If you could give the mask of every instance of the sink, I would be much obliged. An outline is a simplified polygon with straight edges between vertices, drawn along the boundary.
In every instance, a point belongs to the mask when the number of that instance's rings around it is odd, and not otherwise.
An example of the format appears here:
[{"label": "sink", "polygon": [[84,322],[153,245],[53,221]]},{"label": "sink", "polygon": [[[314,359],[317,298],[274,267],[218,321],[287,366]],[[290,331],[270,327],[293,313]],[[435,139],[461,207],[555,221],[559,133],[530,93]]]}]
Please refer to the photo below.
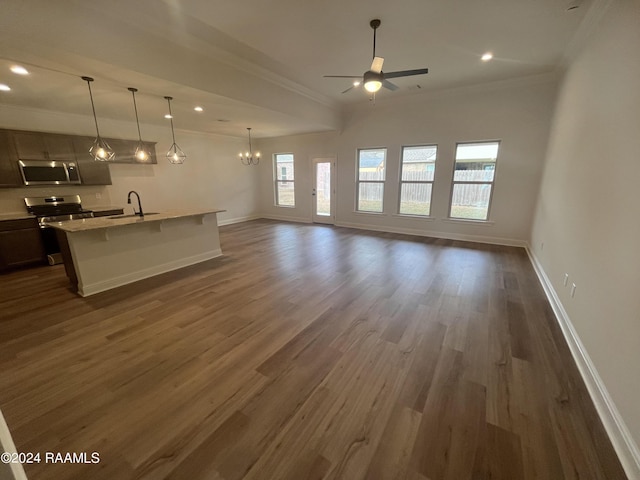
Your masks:
[{"label": "sink", "polygon": [[[113,219],[122,219],[126,218],[141,217],[138,215],[134,214],[131,214],[127,215],[122,215],[110,216],[106,218]],[[145,213],[143,218],[149,216],[158,214],[158,212],[152,212],[148,213]]]}]

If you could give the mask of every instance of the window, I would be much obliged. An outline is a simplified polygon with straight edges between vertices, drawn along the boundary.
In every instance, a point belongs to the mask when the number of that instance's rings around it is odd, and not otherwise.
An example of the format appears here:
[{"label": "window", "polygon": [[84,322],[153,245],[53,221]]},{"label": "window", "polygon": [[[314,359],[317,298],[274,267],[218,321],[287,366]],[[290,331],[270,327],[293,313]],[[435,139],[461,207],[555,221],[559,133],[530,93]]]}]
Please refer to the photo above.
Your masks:
[{"label": "window", "polygon": [[437,146],[419,146],[403,147],[401,163],[400,190],[399,214],[429,216],[436,161]]},{"label": "window", "polygon": [[489,211],[494,181],[499,142],[482,142],[480,143],[461,143],[457,145],[450,213],[450,218],[478,220],[488,220]]},{"label": "window", "polygon": [[383,212],[383,202],[386,159],[386,149],[380,148],[378,149],[362,149],[358,151],[358,162],[357,195],[356,210],[364,212]]},{"label": "window", "polygon": [[275,197],[276,205],[279,206],[294,207],[295,205],[294,167],[294,158],[293,154],[274,154],[275,186]]}]

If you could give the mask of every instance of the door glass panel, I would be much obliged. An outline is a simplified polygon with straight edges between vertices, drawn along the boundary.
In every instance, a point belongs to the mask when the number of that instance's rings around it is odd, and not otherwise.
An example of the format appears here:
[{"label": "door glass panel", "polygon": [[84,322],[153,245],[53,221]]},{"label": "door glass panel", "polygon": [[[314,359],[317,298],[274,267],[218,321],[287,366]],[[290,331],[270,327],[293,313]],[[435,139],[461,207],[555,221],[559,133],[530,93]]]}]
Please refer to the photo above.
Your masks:
[{"label": "door glass panel", "polygon": [[331,175],[331,166],[330,162],[318,162],[316,166],[316,214],[322,216],[330,216],[331,212],[330,204],[331,200],[331,183],[330,179]]}]

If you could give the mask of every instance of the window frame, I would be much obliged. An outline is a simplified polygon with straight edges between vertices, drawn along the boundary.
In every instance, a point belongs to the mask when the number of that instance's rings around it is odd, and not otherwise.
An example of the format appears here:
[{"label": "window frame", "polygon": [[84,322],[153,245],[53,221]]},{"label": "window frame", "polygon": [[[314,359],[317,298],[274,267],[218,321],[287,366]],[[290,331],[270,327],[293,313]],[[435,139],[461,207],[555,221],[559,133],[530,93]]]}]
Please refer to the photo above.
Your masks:
[{"label": "window frame", "polygon": [[[491,223],[491,219],[490,219],[497,172],[498,161],[501,150],[501,140],[497,139],[492,140],[470,141],[456,142],[454,156],[452,178],[450,193],[448,214],[447,219],[450,220],[464,222],[487,223]],[[456,159],[459,145],[490,144],[494,144],[494,143],[498,144],[498,149],[494,163],[493,178],[491,181],[456,181],[455,176],[457,160]],[[490,185],[491,187],[487,209],[487,214],[485,219],[478,219],[457,217],[453,217],[451,214],[453,206],[453,198],[455,186],[459,184],[480,185]]]},{"label": "window frame", "polygon": [[[274,202],[276,207],[287,208],[295,208],[295,162],[295,155],[291,152],[281,152],[273,154],[273,159],[272,166],[273,164],[274,188]],[[293,169],[293,180],[283,180],[278,178],[279,174],[278,169],[278,157],[285,155],[291,155],[292,159]],[[293,187],[293,205],[286,205],[280,204],[279,183],[290,183]]]},{"label": "window frame", "polygon": [[[356,154],[356,178],[355,201],[355,212],[361,214],[368,214],[379,215],[384,213],[384,196],[386,179],[388,147],[367,147],[365,148],[358,148]],[[384,153],[384,176],[382,180],[360,180],[360,154],[364,151],[378,151],[383,149]],[[381,184],[382,188],[382,200],[381,211],[360,210],[360,183],[369,184]]]},{"label": "window frame", "polygon": [[[438,154],[438,144],[434,143],[432,144],[427,144],[405,145],[401,146],[400,157],[399,187],[398,198],[397,215],[424,218],[433,218],[432,211],[433,187],[435,182],[435,178],[437,166]],[[436,158],[434,162],[433,180],[426,180],[406,181],[402,180],[403,176],[404,160],[403,162],[405,148],[415,148],[417,147],[435,147],[436,151]],[[429,215],[417,214],[401,213],[400,211],[402,203],[402,187],[404,183],[409,184],[431,184],[431,189],[429,201]]]}]

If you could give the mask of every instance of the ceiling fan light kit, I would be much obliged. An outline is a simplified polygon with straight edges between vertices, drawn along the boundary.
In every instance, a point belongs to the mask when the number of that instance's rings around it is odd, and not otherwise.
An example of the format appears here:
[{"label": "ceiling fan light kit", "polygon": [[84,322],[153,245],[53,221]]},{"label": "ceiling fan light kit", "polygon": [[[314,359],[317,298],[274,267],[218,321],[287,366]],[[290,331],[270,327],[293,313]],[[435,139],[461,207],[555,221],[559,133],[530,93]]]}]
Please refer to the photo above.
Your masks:
[{"label": "ceiling fan light kit", "polygon": [[371,71],[366,71],[363,76],[364,88],[369,92],[374,93],[380,90],[382,86],[382,78],[381,74]]},{"label": "ceiling fan light kit", "polygon": [[391,72],[385,74],[382,70],[384,58],[376,56],[376,33],[381,24],[380,19],[374,19],[370,21],[370,27],[374,30],[373,47],[373,59],[370,69],[361,76],[353,75],[325,75],[324,78],[349,78],[354,80],[352,86],[342,92],[343,94],[362,84],[369,93],[374,94],[384,87],[389,90],[394,91],[399,87],[386,79],[391,78],[397,78],[409,76],[427,74],[429,69],[424,68]]}]

